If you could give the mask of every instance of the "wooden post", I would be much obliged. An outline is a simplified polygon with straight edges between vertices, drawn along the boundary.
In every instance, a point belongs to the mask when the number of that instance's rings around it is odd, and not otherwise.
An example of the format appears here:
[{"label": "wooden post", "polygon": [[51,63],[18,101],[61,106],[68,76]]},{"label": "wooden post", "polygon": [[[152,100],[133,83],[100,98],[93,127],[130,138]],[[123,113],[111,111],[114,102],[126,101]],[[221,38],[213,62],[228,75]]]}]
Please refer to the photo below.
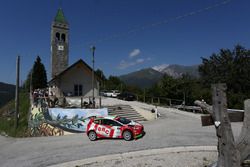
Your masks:
[{"label": "wooden post", "polygon": [[227,109],[227,105],[226,92],[225,94],[226,89],[226,85],[224,84],[214,84],[216,85],[212,85],[213,95],[213,112],[214,122],[216,130],[216,134],[218,138],[218,161],[217,166],[220,167],[239,167],[240,165],[240,159],[238,150],[236,148],[234,141],[234,137],[232,131],[231,124],[228,116]]},{"label": "wooden post", "polygon": [[250,154],[250,99],[244,101],[244,111],[245,109],[244,116],[244,120],[241,132],[239,137],[237,141],[236,142],[237,147],[240,153],[241,158],[241,162],[243,162]]},{"label": "wooden post", "polygon": [[[200,106],[207,111],[208,111],[209,115],[205,115],[201,117],[202,122],[202,126],[215,125],[217,137],[218,137],[218,160],[217,167],[240,167],[240,166],[244,167],[249,166],[250,162],[246,159],[250,157],[250,99],[244,101],[244,105],[245,109],[244,113],[239,111],[230,109],[226,109],[226,99],[225,92],[226,86],[223,84],[219,84],[217,85],[213,85],[213,107],[203,102],[195,100],[195,104]],[[235,143],[232,131],[230,122],[238,122],[243,121],[244,118],[243,126],[238,140]]]},{"label": "wooden post", "polygon": [[158,96],[158,105],[160,105],[160,98]]},{"label": "wooden post", "polygon": [[169,106],[172,106],[171,99],[169,99]]},{"label": "wooden post", "polygon": [[151,104],[153,104],[154,103],[153,96],[151,99]]},{"label": "wooden post", "polygon": [[20,64],[20,56],[17,56],[16,65],[16,85],[15,100],[15,132],[17,128],[18,127],[19,117],[19,80]]}]

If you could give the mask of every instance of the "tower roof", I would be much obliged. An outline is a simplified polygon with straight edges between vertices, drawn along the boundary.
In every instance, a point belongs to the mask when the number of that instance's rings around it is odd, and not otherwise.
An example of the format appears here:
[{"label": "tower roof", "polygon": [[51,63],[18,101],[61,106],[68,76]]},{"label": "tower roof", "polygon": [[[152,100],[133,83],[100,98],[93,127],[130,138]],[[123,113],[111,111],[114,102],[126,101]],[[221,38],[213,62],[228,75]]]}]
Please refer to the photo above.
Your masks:
[{"label": "tower roof", "polygon": [[64,16],[63,10],[60,8],[59,8],[55,17],[54,21],[56,22],[63,23],[67,23],[67,21],[65,17]]}]

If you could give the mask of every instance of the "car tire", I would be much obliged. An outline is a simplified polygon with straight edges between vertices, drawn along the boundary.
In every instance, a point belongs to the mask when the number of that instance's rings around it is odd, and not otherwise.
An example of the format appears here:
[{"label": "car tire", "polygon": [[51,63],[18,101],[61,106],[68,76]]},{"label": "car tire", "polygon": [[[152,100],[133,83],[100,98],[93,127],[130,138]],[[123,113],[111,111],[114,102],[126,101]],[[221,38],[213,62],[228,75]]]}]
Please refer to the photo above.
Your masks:
[{"label": "car tire", "polygon": [[97,138],[96,132],[94,131],[90,131],[88,134],[88,136],[91,141],[95,141]]},{"label": "car tire", "polygon": [[123,132],[123,136],[124,140],[128,141],[132,140],[133,137],[131,131],[127,130]]}]

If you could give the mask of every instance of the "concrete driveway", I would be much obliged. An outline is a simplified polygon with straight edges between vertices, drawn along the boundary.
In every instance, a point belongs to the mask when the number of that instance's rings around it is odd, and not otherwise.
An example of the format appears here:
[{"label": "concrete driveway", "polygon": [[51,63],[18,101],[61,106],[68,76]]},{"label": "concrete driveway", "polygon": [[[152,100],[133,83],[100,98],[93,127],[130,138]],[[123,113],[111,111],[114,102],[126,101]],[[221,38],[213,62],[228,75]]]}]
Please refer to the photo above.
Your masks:
[{"label": "concrete driveway", "polygon": [[[145,127],[146,135],[141,139],[127,142],[123,140],[99,140],[91,142],[85,134],[76,134],[64,136],[54,137],[21,138],[17,139],[12,138],[0,137],[0,164],[4,167],[23,166],[38,167],[51,165],[76,160],[112,154],[122,153],[136,151],[170,147],[185,146],[215,146],[217,143],[217,139],[215,135],[215,130],[213,126],[209,127],[201,127],[199,116],[190,113],[169,109],[159,107],[158,109],[162,116],[160,119],[152,121],[143,122]],[[242,124],[237,123],[233,125],[236,136],[238,135]]]}]

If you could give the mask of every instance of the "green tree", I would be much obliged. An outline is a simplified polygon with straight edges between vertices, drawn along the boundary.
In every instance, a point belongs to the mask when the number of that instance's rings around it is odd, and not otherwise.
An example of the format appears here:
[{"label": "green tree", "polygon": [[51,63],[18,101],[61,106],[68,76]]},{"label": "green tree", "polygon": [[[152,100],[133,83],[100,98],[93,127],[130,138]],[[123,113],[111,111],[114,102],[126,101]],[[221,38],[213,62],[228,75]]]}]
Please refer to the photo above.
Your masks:
[{"label": "green tree", "polygon": [[100,88],[101,90],[105,89],[105,87],[107,80],[102,70],[98,69],[95,71],[95,73],[99,78],[101,80],[100,83]]},{"label": "green tree", "polygon": [[173,76],[164,75],[159,84],[159,86],[161,90],[161,96],[163,96],[171,98],[177,98],[176,96],[179,91],[178,88],[178,80],[172,77]]},{"label": "green tree", "polygon": [[109,77],[106,84],[106,89],[111,90],[119,90],[123,89],[124,85],[124,84],[118,77],[114,76],[109,76]]},{"label": "green tree", "polygon": [[41,61],[41,59],[38,55],[34,63],[33,67],[29,73],[25,82],[26,87],[25,85],[26,90],[29,90],[31,81],[32,81],[32,86],[33,90],[39,88],[46,88],[47,86],[47,77],[45,68]]},{"label": "green tree", "polygon": [[174,78],[170,76],[166,75],[164,75],[164,76],[160,81],[160,82],[154,85],[149,89],[147,91],[147,95],[157,97],[176,99],[176,104],[180,104],[180,102],[185,100],[185,104],[188,105],[194,105],[194,101],[198,99],[200,100],[203,99],[208,102],[211,102],[211,98],[210,89],[203,87],[205,86],[201,83],[199,78],[195,78],[188,75],[184,75],[180,78]]},{"label": "green tree", "polygon": [[31,90],[30,89],[30,86],[31,82],[30,84],[31,80],[31,76],[32,70],[30,70],[24,83],[23,88],[27,91]]},{"label": "green tree", "polygon": [[221,49],[218,54],[214,54],[208,58],[202,58],[202,63],[199,67],[199,71],[201,76],[201,81],[207,88],[211,88],[211,84],[222,82],[227,84],[228,102],[230,108],[243,108],[243,103],[244,99],[250,96],[250,50],[247,50],[238,44],[233,50],[225,49]]}]

